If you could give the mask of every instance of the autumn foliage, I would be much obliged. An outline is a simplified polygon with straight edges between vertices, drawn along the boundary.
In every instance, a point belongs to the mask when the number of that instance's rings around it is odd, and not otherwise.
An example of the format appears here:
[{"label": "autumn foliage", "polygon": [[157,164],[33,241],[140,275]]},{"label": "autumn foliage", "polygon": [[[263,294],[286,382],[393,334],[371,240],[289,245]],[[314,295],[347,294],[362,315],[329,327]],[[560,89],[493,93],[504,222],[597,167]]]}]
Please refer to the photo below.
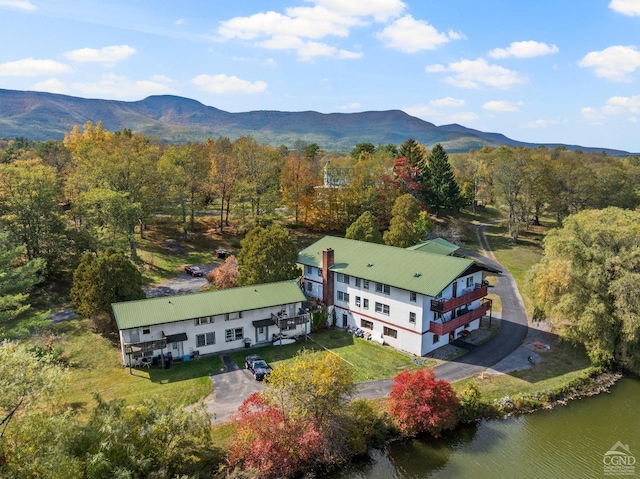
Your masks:
[{"label": "autumn foliage", "polygon": [[397,375],[394,380],[389,399],[389,412],[396,422],[401,431],[409,434],[427,432],[435,437],[439,437],[442,431],[454,428],[459,418],[460,403],[449,383],[444,380],[437,380],[434,372],[431,368],[410,373],[406,370]]},{"label": "autumn foliage", "polygon": [[236,257],[232,255],[227,257],[224,263],[210,272],[207,276],[207,280],[212,283],[219,289],[227,289],[237,287],[238,263]]},{"label": "autumn foliage", "polygon": [[285,413],[282,409],[268,405],[259,393],[254,393],[241,405],[235,417],[236,423],[234,438],[229,451],[229,464],[231,468],[252,469],[260,471],[260,477],[290,477],[312,468],[317,452],[322,446],[323,436],[312,420],[302,417],[293,418]]}]

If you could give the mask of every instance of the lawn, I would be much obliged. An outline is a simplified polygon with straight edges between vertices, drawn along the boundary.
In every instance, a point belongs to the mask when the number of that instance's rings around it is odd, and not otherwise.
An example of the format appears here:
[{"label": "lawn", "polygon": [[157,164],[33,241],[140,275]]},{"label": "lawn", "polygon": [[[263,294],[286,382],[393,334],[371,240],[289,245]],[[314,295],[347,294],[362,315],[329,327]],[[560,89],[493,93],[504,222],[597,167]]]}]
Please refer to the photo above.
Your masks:
[{"label": "lawn", "polygon": [[484,374],[484,380],[477,376],[457,381],[452,385],[458,394],[470,383],[475,383],[481,392],[482,398],[490,401],[508,396],[512,397],[556,390],[576,379],[589,376],[593,369],[583,347],[573,345],[565,341],[557,341],[551,351],[541,352],[542,359],[539,363],[529,368],[507,374],[499,375]]},{"label": "lawn", "polygon": [[107,400],[121,398],[131,403],[152,397],[180,404],[190,404],[212,392],[212,385],[208,375],[223,368],[220,358],[216,356],[183,363],[173,363],[170,369],[132,369],[133,374],[129,374],[129,369],[122,366],[118,347],[108,340],[90,331],[88,320],[71,320],[56,325],[53,329],[54,338],[53,345],[63,350],[63,357],[69,366],[69,383],[60,400],[76,409],[81,417],[91,410],[92,394],[97,393]]},{"label": "lawn", "polygon": [[388,346],[382,346],[377,343],[354,337],[346,332],[335,330],[331,330],[311,334],[308,340],[302,339],[292,345],[278,346],[268,346],[235,352],[230,355],[231,359],[240,367],[244,367],[244,357],[248,354],[259,354],[273,367],[287,363],[303,348],[327,354],[325,348],[337,355],[353,366],[355,370],[356,381],[360,382],[391,378],[404,369],[415,369],[427,366],[432,367],[437,364],[437,360],[420,358],[419,364],[415,365],[413,356],[401,353]]}]

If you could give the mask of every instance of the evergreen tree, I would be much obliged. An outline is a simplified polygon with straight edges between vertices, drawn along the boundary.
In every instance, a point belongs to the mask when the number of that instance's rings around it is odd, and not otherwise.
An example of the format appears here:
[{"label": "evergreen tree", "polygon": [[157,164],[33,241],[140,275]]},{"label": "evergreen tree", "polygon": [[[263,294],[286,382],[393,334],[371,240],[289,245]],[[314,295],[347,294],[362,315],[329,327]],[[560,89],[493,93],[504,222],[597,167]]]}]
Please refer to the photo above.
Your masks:
[{"label": "evergreen tree", "polygon": [[383,234],[384,243],[388,245],[402,248],[406,248],[418,243],[422,237],[417,227],[420,220],[421,207],[417,200],[409,193],[399,197],[394,204],[392,212],[392,217],[389,229]]},{"label": "evergreen tree", "polygon": [[297,264],[298,254],[296,244],[287,231],[281,225],[273,224],[266,228],[259,226],[251,230],[241,242],[241,250],[238,257],[238,276],[237,281],[239,286],[267,283],[295,279],[301,274]]},{"label": "evergreen tree", "polygon": [[443,209],[458,209],[461,204],[461,198],[460,189],[456,181],[446,152],[440,144],[436,144],[427,158],[427,164],[428,174],[430,182],[429,187],[429,193],[427,197],[427,201],[429,205],[436,213]]},{"label": "evergreen tree", "polygon": [[347,228],[345,238],[368,242],[381,244],[383,241],[382,235],[379,230],[375,217],[368,211],[366,211],[355,221]]},{"label": "evergreen tree", "polygon": [[427,167],[425,150],[424,146],[419,144],[416,140],[409,137],[401,146],[398,153],[400,158],[406,158],[410,170],[411,182],[415,184],[410,189],[411,193],[421,202],[426,202],[429,194],[430,184],[430,172]]}]

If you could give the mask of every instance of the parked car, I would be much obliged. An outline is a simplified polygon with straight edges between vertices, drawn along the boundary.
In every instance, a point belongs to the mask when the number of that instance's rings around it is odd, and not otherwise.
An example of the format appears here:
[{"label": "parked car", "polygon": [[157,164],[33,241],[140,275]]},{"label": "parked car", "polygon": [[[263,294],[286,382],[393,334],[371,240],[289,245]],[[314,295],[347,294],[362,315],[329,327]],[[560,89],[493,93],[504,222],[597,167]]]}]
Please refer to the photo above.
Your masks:
[{"label": "parked car", "polygon": [[185,272],[195,277],[202,277],[204,274],[203,270],[200,268],[201,267],[188,265],[184,267]]},{"label": "parked car", "polygon": [[253,374],[255,379],[260,381],[266,378],[272,372],[271,368],[265,360],[256,354],[245,357],[246,368],[250,370]]}]

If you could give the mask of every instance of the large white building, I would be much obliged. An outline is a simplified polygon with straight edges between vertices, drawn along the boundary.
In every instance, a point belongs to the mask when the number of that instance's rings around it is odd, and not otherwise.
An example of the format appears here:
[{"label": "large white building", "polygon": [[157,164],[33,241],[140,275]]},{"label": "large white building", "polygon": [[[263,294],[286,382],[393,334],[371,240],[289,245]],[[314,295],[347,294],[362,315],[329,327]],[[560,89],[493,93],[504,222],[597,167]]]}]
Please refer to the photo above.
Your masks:
[{"label": "large white building", "polygon": [[295,281],[278,282],[216,291],[115,303],[112,306],[119,332],[123,361],[126,365],[138,364],[142,358],[162,357],[170,351],[173,359],[187,359],[199,355],[216,353],[245,346],[271,342],[275,335],[286,334],[291,336],[310,332],[309,314],[302,309],[306,298]]},{"label": "large white building", "polygon": [[370,331],[377,337],[382,336],[386,343],[398,349],[422,356],[479,327],[481,318],[491,314],[491,300],[487,298],[488,288],[483,279],[483,272],[500,272],[469,259],[424,252],[419,249],[405,249],[335,237],[327,236],[298,253],[298,261],[305,271],[301,284],[307,296],[322,301],[331,311],[335,311],[335,324],[340,327],[354,326]]}]

